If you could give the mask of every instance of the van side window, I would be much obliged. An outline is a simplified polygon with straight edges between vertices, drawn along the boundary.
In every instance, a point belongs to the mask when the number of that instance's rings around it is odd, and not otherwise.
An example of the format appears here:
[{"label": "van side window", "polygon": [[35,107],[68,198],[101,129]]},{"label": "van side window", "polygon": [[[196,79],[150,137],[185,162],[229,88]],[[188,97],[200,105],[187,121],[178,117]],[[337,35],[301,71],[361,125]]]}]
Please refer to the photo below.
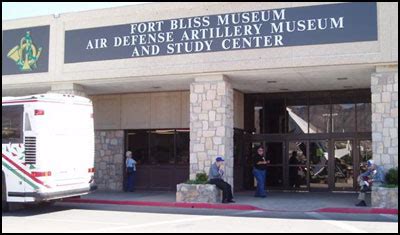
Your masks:
[{"label": "van side window", "polygon": [[2,143],[23,143],[23,105],[17,105],[15,106],[2,106]]},{"label": "van side window", "polygon": [[25,113],[25,131],[30,131],[32,130],[31,125],[30,119],[28,113]]}]

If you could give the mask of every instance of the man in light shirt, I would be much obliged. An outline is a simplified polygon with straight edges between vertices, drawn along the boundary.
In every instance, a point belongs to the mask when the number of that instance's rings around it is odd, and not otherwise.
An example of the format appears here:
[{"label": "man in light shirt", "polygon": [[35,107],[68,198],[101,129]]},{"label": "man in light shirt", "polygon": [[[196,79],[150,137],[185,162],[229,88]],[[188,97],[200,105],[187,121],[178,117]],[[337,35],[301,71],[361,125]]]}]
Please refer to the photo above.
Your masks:
[{"label": "man in light shirt", "polygon": [[132,157],[132,153],[131,151],[127,151],[126,154],[126,175],[127,175],[125,187],[125,192],[130,191],[128,192],[133,192],[134,188],[134,174],[136,170],[136,162]]}]

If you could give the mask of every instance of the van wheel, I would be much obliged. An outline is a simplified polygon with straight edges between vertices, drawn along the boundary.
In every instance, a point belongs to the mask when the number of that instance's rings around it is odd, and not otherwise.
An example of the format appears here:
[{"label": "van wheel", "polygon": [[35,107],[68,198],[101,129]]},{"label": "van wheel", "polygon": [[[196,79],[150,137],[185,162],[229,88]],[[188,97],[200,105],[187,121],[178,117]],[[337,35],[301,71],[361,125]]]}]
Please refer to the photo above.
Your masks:
[{"label": "van wheel", "polygon": [[46,207],[48,207],[55,206],[53,205],[57,202],[54,200],[50,201],[43,201],[39,203],[39,206]]},{"label": "van wheel", "polygon": [[7,203],[6,194],[6,187],[4,173],[2,173],[2,211],[9,211],[9,204]]},{"label": "van wheel", "polygon": [[4,212],[8,212],[9,211],[9,207],[8,203],[4,200],[2,200],[2,211]]}]

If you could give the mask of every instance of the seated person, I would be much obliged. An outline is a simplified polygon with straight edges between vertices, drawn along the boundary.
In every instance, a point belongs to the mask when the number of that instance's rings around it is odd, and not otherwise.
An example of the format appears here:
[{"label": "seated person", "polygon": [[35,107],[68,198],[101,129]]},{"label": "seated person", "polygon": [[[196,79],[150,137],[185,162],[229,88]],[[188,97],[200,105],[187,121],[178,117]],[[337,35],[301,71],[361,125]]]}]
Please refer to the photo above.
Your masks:
[{"label": "seated person", "polygon": [[231,185],[226,182],[222,179],[224,172],[222,168],[224,160],[222,157],[217,157],[215,163],[212,164],[210,168],[209,177],[209,183],[212,184],[216,185],[217,187],[223,191],[223,198],[222,203],[234,203],[235,201],[233,200],[232,189]]},{"label": "seated person", "polygon": [[382,167],[376,165],[373,160],[368,160],[367,165],[367,171],[363,173],[358,177],[358,181],[360,188],[360,192],[358,198],[361,201],[355,206],[367,206],[366,202],[365,201],[366,191],[370,190],[371,187],[373,182],[376,184],[379,184],[384,183],[384,175]]}]

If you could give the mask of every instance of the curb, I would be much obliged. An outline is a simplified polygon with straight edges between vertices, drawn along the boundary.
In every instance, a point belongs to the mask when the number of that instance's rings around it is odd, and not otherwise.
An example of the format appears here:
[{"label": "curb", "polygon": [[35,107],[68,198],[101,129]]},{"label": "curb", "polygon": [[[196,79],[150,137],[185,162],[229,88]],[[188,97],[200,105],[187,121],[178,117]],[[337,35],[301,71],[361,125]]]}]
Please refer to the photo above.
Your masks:
[{"label": "curb", "polygon": [[207,209],[235,210],[250,211],[283,212],[307,212],[330,213],[359,214],[383,214],[398,215],[398,209],[376,208],[322,208],[310,211],[301,211],[279,210],[273,210],[265,209],[249,205],[241,204],[226,204],[204,203],[177,202],[170,202],[148,201],[124,201],[108,200],[92,199],[72,198],[61,200],[64,202],[80,203],[101,204],[124,205],[139,206],[162,207],[188,208]]},{"label": "curb", "polygon": [[230,210],[228,209],[235,210],[264,210],[264,209],[249,205],[237,204],[225,204],[203,203],[177,202],[171,202],[137,201],[122,201],[108,200],[90,199],[86,199],[72,198],[70,199],[66,199],[62,200],[63,202],[84,203],[110,204],[117,205],[125,205],[140,206],[163,207],[191,208],[204,209],[219,209]]},{"label": "curb", "polygon": [[342,213],[361,214],[385,214],[398,215],[398,209],[380,208],[367,208],[363,209],[359,208],[323,208],[321,209],[315,210],[315,212],[328,213]]}]

